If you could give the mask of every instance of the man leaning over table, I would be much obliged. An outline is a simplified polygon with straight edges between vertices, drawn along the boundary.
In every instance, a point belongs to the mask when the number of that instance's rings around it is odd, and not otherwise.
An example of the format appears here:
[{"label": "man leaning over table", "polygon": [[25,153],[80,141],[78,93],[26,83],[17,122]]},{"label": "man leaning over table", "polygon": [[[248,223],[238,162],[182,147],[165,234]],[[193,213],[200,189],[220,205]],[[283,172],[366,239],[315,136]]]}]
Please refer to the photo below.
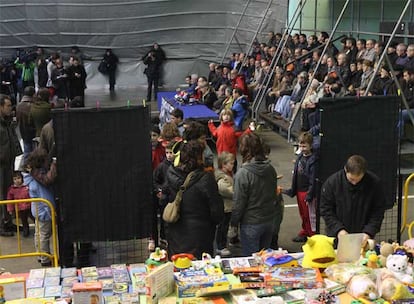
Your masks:
[{"label": "man leaning over table", "polygon": [[321,191],[320,208],[320,212],[325,222],[327,235],[339,238],[340,235],[351,233],[364,233],[364,241],[375,236],[380,230],[381,224],[384,217],[385,207],[385,199],[380,180],[375,174],[367,170],[367,162],[361,155],[352,155],[347,161],[344,168],[330,176],[323,185]]}]

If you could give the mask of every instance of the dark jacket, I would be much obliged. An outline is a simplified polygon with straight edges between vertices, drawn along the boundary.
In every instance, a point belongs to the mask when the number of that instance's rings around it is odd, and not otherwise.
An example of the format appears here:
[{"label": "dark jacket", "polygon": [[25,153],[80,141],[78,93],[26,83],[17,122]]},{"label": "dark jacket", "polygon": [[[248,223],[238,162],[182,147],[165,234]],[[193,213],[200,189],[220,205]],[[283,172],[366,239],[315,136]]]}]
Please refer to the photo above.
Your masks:
[{"label": "dark jacket", "polygon": [[[316,190],[317,185],[316,182],[316,176],[318,161],[318,156],[314,152],[307,160],[305,169],[303,173],[307,178],[309,182],[309,186],[307,192],[305,200],[308,202],[310,202],[315,198],[317,193]],[[300,154],[297,159],[295,163],[294,168],[291,188],[283,192],[291,197],[294,197],[297,193],[297,186],[298,166],[300,159],[304,158],[303,154]]]},{"label": "dark jacket", "polygon": [[160,71],[160,67],[162,63],[155,55],[151,56],[149,54],[143,58],[143,63],[147,66],[144,72],[147,76],[147,77],[151,77],[155,78],[159,77]]},{"label": "dark jacket", "polygon": [[[167,234],[168,246],[170,256],[179,253],[190,253],[200,259],[203,252],[213,254],[213,244],[215,235],[216,225],[222,221],[224,214],[224,208],[223,201],[218,191],[218,187],[213,174],[197,170],[190,183],[186,191],[184,191],[180,209],[180,218],[176,223],[168,224]],[[167,173],[167,183],[169,187],[169,202],[173,201],[179,188],[184,182],[186,175],[183,171],[178,168],[171,166]]]},{"label": "dark jacket", "polygon": [[17,135],[15,131],[15,127],[11,123],[11,121],[0,116],[0,168],[11,168],[16,156],[21,155],[22,151]]},{"label": "dark jacket", "polygon": [[232,215],[231,222],[232,226],[237,226],[239,223],[244,224],[258,224],[273,222],[276,215],[275,204],[277,200],[276,194],[277,182],[277,175],[275,170],[268,160],[264,161],[257,161],[253,159],[249,162],[243,164],[236,174],[234,180],[234,200],[235,206]]},{"label": "dark jacket", "polygon": [[374,238],[376,233],[380,231],[381,224],[384,217],[385,205],[385,200],[383,190],[379,178],[371,172],[367,171],[361,181],[355,186],[348,182],[346,175],[344,170],[340,170],[329,177],[322,186],[320,204],[320,212],[326,224],[327,235],[336,237],[338,232],[343,229],[350,233],[366,233]]},{"label": "dark jacket", "polygon": [[69,98],[72,99],[77,96],[84,96],[84,91],[86,88],[86,79],[87,75],[85,69],[82,64],[77,66],[73,65],[67,68],[68,79],[69,93]]},{"label": "dark jacket", "polygon": [[102,60],[106,63],[106,67],[109,73],[111,71],[115,71],[119,60],[117,56],[111,52],[109,52],[109,56],[106,52]]},{"label": "dark jacket", "polygon": [[166,157],[155,169],[153,172],[153,189],[155,194],[161,191],[162,195],[160,199],[160,206],[164,206],[168,203],[167,198],[168,200],[168,188],[167,179],[166,181],[168,169],[172,166],[172,162],[170,162]]},{"label": "dark jacket", "polygon": [[24,95],[20,103],[17,105],[16,110],[16,115],[19,127],[20,133],[22,137],[22,139],[26,142],[30,141],[36,136],[35,133],[35,128],[30,118],[30,113],[31,107],[32,97]]},{"label": "dark jacket", "polygon": [[51,117],[51,106],[49,102],[43,101],[37,101],[31,105],[30,115],[30,119],[31,119],[35,127],[36,131],[36,136],[40,136],[41,131],[44,125],[50,121]]}]

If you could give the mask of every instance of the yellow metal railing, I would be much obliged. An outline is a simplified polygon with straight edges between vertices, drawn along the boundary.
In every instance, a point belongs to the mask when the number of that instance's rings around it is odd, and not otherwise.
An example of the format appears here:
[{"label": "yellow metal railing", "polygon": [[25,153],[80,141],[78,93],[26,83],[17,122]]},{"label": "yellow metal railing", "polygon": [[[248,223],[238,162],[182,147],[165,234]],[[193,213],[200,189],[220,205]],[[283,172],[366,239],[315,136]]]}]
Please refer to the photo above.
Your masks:
[{"label": "yellow metal railing", "polygon": [[[46,199],[38,198],[29,198],[31,199],[8,200],[4,200],[0,201],[0,205],[13,204],[15,205],[16,215],[15,222],[16,220],[17,231],[18,253],[12,254],[3,255],[2,256],[0,252],[0,259],[18,258],[39,256],[43,256],[47,257],[51,260],[54,267],[58,267],[58,245],[56,225],[56,214],[55,209],[52,203]],[[49,207],[51,211],[52,231],[52,236],[53,254],[46,252],[40,252],[40,237],[37,238],[38,245],[37,247],[39,251],[33,252],[28,252],[22,253],[20,232],[19,217],[19,213],[17,203],[45,203]],[[38,221],[35,221],[36,231],[39,231]],[[36,208],[35,218],[38,218],[38,208]]]},{"label": "yellow metal railing", "polygon": [[404,184],[403,191],[403,199],[402,218],[402,222],[400,231],[401,235],[407,227],[408,231],[409,239],[413,238],[412,237],[412,229],[414,226],[414,221],[410,222],[412,223],[407,224],[407,219],[408,199],[408,187],[410,182],[414,177],[414,173],[412,173],[406,180]]}]

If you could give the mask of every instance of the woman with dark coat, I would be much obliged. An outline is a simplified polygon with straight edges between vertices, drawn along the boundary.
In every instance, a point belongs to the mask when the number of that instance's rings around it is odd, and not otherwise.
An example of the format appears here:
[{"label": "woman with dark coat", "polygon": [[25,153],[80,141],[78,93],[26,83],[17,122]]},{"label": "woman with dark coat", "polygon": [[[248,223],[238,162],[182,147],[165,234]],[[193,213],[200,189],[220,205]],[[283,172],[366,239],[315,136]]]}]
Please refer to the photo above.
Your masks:
[{"label": "woman with dark coat", "polygon": [[171,166],[167,172],[168,196],[170,202],[174,200],[177,192],[184,182],[188,174],[193,171],[195,172],[187,188],[183,193],[180,209],[180,219],[175,223],[168,224],[167,233],[168,249],[170,257],[175,254],[182,253],[192,253],[199,260],[204,252],[213,255],[213,245],[215,234],[217,224],[221,222],[224,216],[224,206],[223,201],[218,191],[218,187],[212,172],[203,172],[203,154],[204,146],[200,141],[193,140],[181,144],[179,164],[177,167]]}]

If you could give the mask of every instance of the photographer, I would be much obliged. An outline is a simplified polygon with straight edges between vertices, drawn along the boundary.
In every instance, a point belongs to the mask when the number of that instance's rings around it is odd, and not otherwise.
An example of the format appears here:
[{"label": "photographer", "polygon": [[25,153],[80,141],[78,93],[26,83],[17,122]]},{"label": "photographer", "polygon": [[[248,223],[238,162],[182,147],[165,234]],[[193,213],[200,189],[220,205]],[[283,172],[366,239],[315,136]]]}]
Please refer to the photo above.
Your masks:
[{"label": "photographer", "polygon": [[151,51],[146,55],[144,56],[142,60],[147,67],[145,68],[144,73],[147,77],[148,86],[147,87],[147,101],[151,101],[152,93],[152,87],[154,87],[154,100],[157,100],[158,87],[160,75],[160,67],[162,63],[158,57],[156,55],[155,51]]}]

